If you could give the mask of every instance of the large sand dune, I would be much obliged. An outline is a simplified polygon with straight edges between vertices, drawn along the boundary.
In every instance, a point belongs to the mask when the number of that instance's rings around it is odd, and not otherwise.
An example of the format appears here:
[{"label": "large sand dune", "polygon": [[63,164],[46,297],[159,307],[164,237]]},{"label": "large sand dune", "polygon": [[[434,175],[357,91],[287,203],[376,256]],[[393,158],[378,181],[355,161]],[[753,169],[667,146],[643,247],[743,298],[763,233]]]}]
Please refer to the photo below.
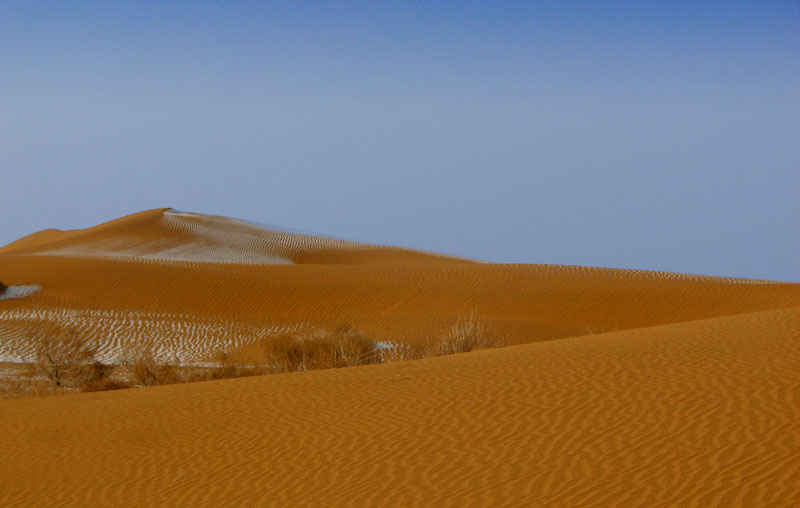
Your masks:
[{"label": "large sand dune", "polygon": [[455,257],[398,248],[379,246],[285,230],[231,218],[183,212],[167,208],[137,213],[83,230],[65,231],[47,230],[27,236],[0,249],[0,253],[27,254],[54,256],[124,259],[132,261],[190,261],[202,263],[247,264],[360,264],[386,263],[397,264],[466,262]]},{"label": "large sand dune", "polygon": [[799,309],[780,309],[469,353],[461,355],[385,365],[37,399],[5,401],[0,405],[0,503],[4,506],[288,506],[694,506],[793,507],[800,496],[800,411],[797,404],[800,336]]},{"label": "large sand dune", "polygon": [[473,313],[503,336],[512,347],[382,365],[116,391],[0,401],[0,506],[565,506],[795,506],[800,498],[800,284],[641,271],[546,265],[496,265],[430,253],[282,231],[232,219],[159,209],[140,213],[84,230],[39,232],[0,249],[0,280],[18,289],[0,303],[0,361],[20,362],[33,359],[32,332],[42,322],[71,326],[109,362],[131,346],[147,347],[169,362],[205,362],[215,354],[278,335],[350,324],[374,340],[417,344],[447,329],[459,317]]},{"label": "large sand dune", "polygon": [[523,343],[800,305],[800,285],[641,271],[543,265],[493,265],[429,253],[270,230],[238,220],[164,210],[143,212],[85,230],[40,232],[0,249],[0,280],[10,284],[42,287],[34,297],[0,302],[0,362],[30,359],[31,349],[25,332],[39,321],[52,321],[76,328],[111,360],[124,344],[146,344],[163,357],[186,362],[204,361],[220,350],[230,349],[281,332],[303,331],[349,324],[380,341],[416,343],[447,328],[458,317],[474,312],[506,336],[508,343]]}]

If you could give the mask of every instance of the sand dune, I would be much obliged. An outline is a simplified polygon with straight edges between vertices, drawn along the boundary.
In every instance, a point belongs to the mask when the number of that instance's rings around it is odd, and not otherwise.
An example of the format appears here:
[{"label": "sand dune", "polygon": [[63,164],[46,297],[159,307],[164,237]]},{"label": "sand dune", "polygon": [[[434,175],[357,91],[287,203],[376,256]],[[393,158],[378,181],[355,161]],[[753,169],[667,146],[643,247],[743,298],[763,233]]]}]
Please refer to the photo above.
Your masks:
[{"label": "sand dune", "polygon": [[97,348],[102,360],[113,363],[127,347],[140,346],[173,363],[206,362],[218,351],[230,351],[283,333],[298,334],[348,323],[375,341],[417,344],[447,329],[458,317],[473,313],[514,346],[444,357],[360,367],[136,389],[0,401],[0,506],[437,506],[795,506],[800,494],[800,376],[800,284],[639,271],[550,265],[495,265],[413,250],[376,246],[267,228],[244,221],[161,209],[143,212],[83,230],[39,232],[0,249],[0,279],[14,288],[39,288],[0,302],[0,362],[26,362],[34,357],[31,330],[44,322],[69,326]]},{"label": "sand dune", "polygon": [[48,230],[30,235],[0,249],[0,253],[5,253],[86,258],[105,258],[144,262],[149,260],[162,262],[177,261],[235,264],[342,264],[460,262],[467,261],[454,257],[405,249],[379,246],[295,232],[283,231],[232,218],[182,212],[168,208],[137,213],[83,230],[66,231]]},{"label": "sand dune", "polygon": [[161,209],[139,213],[85,230],[38,233],[0,249],[0,280],[17,285],[41,286],[41,290],[31,298],[0,302],[0,361],[20,361],[32,356],[26,330],[41,320],[74,327],[111,360],[123,344],[146,344],[162,356],[186,362],[202,361],[222,350],[235,348],[273,333],[311,330],[349,324],[380,341],[417,343],[446,329],[457,317],[474,312],[507,337],[507,343],[523,343],[800,305],[800,285],[641,271],[541,265],[493,265],[428,253],[270,230],[241,221]]},{"label": "sand dune", "polygon": [[395,364],[58,397],[0,402],[0,503],[4,506],[551,506],[794,506],[800,494],[800,413],[796,399],[800,368],[800,309],[789,308],[595,335]]}]

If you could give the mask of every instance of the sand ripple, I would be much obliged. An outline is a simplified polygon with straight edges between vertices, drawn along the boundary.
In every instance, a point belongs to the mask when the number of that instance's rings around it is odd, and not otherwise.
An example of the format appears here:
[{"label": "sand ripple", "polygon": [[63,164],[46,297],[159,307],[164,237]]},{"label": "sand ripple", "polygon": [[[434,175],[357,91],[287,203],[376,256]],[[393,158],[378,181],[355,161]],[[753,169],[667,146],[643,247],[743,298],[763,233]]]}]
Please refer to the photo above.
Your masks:
[{"label": "sand ripple", "polygon": [[51,506],[649,506],[794,506],[800,484],[800,412],[797,404],[800,334],[799,309],[784,309],[513,347],[419,361],[348,369],[40,399],[0,401],[0,500],[3,506],[41,506],[43,492]]}]

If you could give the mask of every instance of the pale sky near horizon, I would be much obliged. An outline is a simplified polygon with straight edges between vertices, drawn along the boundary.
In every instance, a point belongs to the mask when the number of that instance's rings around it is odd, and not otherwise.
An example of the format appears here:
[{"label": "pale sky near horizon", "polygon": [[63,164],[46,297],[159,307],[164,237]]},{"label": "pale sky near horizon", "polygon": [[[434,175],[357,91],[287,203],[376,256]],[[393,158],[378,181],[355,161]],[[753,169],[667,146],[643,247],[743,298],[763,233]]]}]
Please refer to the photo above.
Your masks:
[{"label": "pale sky near horizon", "polygon": [[800,2],[371,2],[67,2],[0,2],[0,245],[41,229],[86,227],[144,209],[163,207],[235,217],[362,241],[426,249],[497,262],[571,264],[800,281]]}]

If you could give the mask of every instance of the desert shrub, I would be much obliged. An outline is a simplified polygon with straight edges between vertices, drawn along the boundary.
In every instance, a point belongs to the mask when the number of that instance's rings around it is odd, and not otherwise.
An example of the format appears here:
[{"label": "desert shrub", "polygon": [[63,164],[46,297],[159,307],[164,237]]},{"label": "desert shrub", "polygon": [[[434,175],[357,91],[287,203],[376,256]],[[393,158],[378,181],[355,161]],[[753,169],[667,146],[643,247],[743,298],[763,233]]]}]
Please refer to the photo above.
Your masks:
[{"label": "desert shrub", "polygon": [[91,363],[86,365],[81,369],[76,381],[77,381],[76,386],[81,387],[81,389],[85,390],[87,386],[92,385],[96,387],[103,384],[110,379],[110,375],[113,367],[95,360]]},{"label": "desert shrub", "polygon": [[113,379],[109,376],[103,376],[105,377],[98,378],[88,382],[82,387],[82,392],[88,392],[105,391],[123,389],[131,387],[131,384],[117,379]]},{"label": "desert shrub", "polygon": [[48,380],[56,387],[81,387],[105,375],[107,367],[95,360],[96,353],[92,347],[80,339],[74,330],[53,325],[44,325],[34,332],[33,340],[35,345],[35,360],[32,365],[35,373]]},{"label": "desert shrub", "polygon": [[235,360],[232,354],[228,353],[220,353],[215,358],[217,366],[211,370],[209,377],[211,379],[221,379],[239,377],[240,365]]},{"label": "desert shrub", "polygon": [[133,381],[136,386],[152,386],[177,383],[183,381],[178,371],[172,366],[166,363],[160,363],[149,350],[143,349],[127,351],[123,359],[123,364],[127,369]]},{"label": "desert shrub", "polygon": [[261,358],[260,365],[265,373],[291,372],[343,367],[379,363],[381,359],[380,353],[373,341],[348,326],[342,326],[331,331],[324,330],[298,337],[283,335],[267,338],[258,343],[261,349]]},{"label": "desert shrub", "polygon": [[380,357],[379,353],[373,341],[350,327],[345,325],[327,333],[323,332],[320,343],[324,351],[330,348],[331,365],[335,368],[379,363]]},{"label": "desert shrub", "polygon": [[123,389],[132,387],[130,383],[119,379],[112,378],[115,368],[109,365],[98,362],[93,362],[86,370],[86,375],[85,380],[80,384],[82,392],[91,392]]},{"label": "desert shrub", "polygon": [[303,362],[304,355],[297,339],[289,335],[277,335],[279,336],[270,337],[261,341],[257,344],[261,349],[262,356],[261,365],[265,370],[271,373],[277,373],[294,372],[300,370],[300,366]]},{"label": "desert shrub", "polygon": [[248,365],[244,362],[239,360],[236,354],[225,352],[216,355],[215,360],[216,366],[211,369],[206,378],[211,380],[244,377],[269,373],[264,368],[259,365]]},{"label": "desert shrub", "polygon": [[473,311],[469,316],[459,317],[449,330],[425,344],[424,352],[425,356],[437,356],[461,353],[481,349],[501,347],[505,344],[503,338],[478,319]]}]

